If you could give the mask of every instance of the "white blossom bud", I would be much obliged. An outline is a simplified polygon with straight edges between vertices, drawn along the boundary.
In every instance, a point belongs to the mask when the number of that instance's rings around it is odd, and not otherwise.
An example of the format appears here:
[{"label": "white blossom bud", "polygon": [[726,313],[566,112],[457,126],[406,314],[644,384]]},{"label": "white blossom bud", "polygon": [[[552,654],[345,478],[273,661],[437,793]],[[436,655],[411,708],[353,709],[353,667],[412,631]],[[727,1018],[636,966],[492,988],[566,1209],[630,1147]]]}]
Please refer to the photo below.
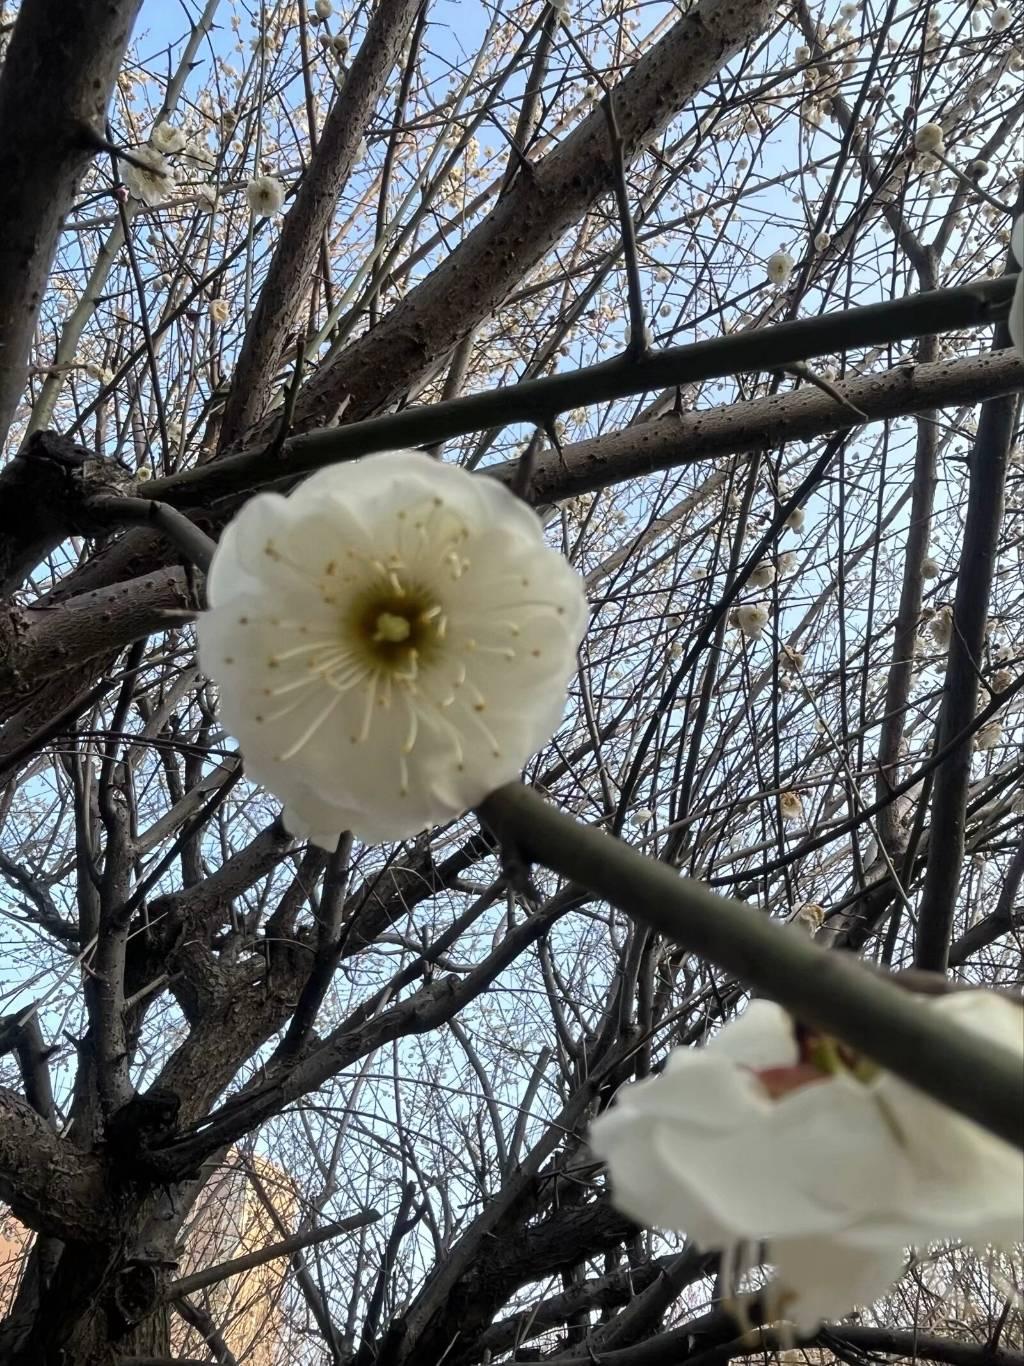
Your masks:
[{"label": "white blossom bud", "polygon": [[1009,27],[1012,21],[1012,15],[1010,10],[1005,6],[997,6],[993,12],[991,22],[992,31],[999,32],[1003,31]]},{"label": "white blossom bud", "polygon": [[654,816],[654,811],[645,807],[634,812],[631,817],[631,821],[633,825],[639,828],[643,828],[650,823]]},{"label": "white blossom bud", "polygon": [[811,57],[811,49],[806,45],[798,45],[794,50],[794,61],[798,64],[803,64],[809,61]]},{"label": "white blossom bud", "polygon": [[990,174],[991,168],[989,161],[979,158],[971,161],[967,168],[967,174],[971,179],[978,180],[984,179]]},{"label": "white blossom bud", "polygon": [[332,0],[315,0],[314,11],[316,18],[321,21],[325,21],[331,17],[333,13],[333,7]]},{"label": "white blossom bud", "polygon": [[927,556],[922,560],[921,571],[922,577],[929,580],[937,578],[940,572],[940,568],[937,561],[932,556]]},{"label": "white blossom bud", "polygon": [[796,564],[796,552],[792,551],[786,551],[779,554],[776,561],[779,574],[782,575],[791,573],[794,569]]},{"label": "white blossom bud", "polygon": [[209,315],[213,323],[219,326],[223,326],[229,321],[230,313],[229,305],[227,299],[216,298],[209,301]]},{"label": "white blossom bud", "polygon": [[806,513],[804,508],[798,506],[790,513],[785,522],[786,527],[798,533],[802,532],[805,522]]},{"label": "white blossom bud", "polygon": [[820,231],[815,236],[813,240],[813,244],[816,251],[823,252],[827,250],[831,244],[832,239],[830,234],[825,231]]}]

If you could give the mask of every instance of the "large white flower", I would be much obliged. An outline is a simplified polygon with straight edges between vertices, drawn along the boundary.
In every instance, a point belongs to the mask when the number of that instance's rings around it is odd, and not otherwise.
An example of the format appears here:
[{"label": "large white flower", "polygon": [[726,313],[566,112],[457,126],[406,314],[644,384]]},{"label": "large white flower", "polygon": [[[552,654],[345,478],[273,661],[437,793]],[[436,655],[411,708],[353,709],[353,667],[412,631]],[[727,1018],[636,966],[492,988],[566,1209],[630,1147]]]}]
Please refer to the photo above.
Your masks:
[{"label": "large white flower", "polygon": [[1011,248],[1021,273],[1018,276],[1012,301],[1008,322],[1011,339],[1022,359],[1024,359],[1024,214],[1014,224],[1011,233]]},{"label": "large white flower", "polygon": [[199,622],[200,659],[205,672],[219,682],[222,724],[240,742],[249,774],[283,799],[288,829],[330,849],[344,828],[367,840],[401,838],[462,813],[518,774],[525,760],[551,736],[563,715],[566,681],[573,670],[588,611],[581,581],[558,552],[546,546],[538,517],[500,483],[409,450],[325,468],[286,497],[268,492],[250,500],[223,533],[209,574],[208,609]]},{"label": "large white flower", "polygon": [[[905,1248],[950,1238],[1005,1247],[1019,1239],[1024,1221],[1024,1156],[1015,1148],[885,1072],[862,1075],[845,1065],[826,1070],[821,1057],[835,1047],[798,1032],[780,1006],[758,1000],[702,1049],[681,1049],[671,1053],[662,1076],[629,1086],[591,1128],[591,1146],[609,1165],[615,1203],[639,1223],[683,1231],[707,1250],[767,1242],[766,1259],[776,1267],[779,1310],[805,1331],[883,1295],[903,1269]],[[993,993],[974,991],[920,999],[921,1009],[950,1014],[968,1029],[1024,1057],[1024,1013],[1016,1002]]]}]

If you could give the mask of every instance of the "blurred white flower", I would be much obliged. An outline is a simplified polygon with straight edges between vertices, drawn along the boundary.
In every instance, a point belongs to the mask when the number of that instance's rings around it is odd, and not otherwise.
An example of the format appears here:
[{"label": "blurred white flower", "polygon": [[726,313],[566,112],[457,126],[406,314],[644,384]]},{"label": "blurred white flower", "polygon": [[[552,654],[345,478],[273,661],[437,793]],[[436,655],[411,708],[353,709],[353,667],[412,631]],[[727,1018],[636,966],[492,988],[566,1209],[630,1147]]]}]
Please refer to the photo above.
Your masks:
[{"label": "blurred white flower", "polygon": [[783,670],[789,673],[798,673],[802,671],[806,657],[804,652],[788,645],[784,645],[780,656],[780,660]]},{"label": "blurred white flower", "polygon": [[1003,731],[1001,722],[997,719],[993,719],[977,731],[974,737],[974,746],[975,750],[983,752],[997,748],[1002,739]]},{"label": "blurred white flower", "polygon": [[794,921],[797,925],[813,935],[821,928],[824,920],[824,908],[818,903],[805,903],[797,910]]},{"label": "blurred white flower", "polygon": [[160,153],[165,154],[174,154],[182,151],[187,146],[187,139],[182,130],[164,121],[155,125],[150,134],[150,145]]},{"label": "blurred white flower", "polygon": [[991,26],[993,31],[1000,32],[1008,28],[1012,22],[1012,15],[1010,9],[1004,6],[997,6],[993,12],[991,20]]},{"label": "blurred white flower", "polygon": [[989,175],[991,168],[989,161],[979,158],[971,161],[967,168],[967,173],[969,177],[976,180],[981,180]]},{"label": "blurred white flower", "polygon": [[765,264],[767,279],[772,283],[778,285],[784,285],[789,281],[795,264],[792,256],[787,251],[779,251],[770,255]]},{"label": "blurred white flower", "polygon": [[730,619],[732,624],[739,629],[744,636],[753,640],[759,639],[769,619],[769,611],[766,605],[758,604],[745,604],[734,609]]},{"label": "blurred white flower", "polygon": [[1009,688],[1014,683],[1014,675],[1011,670],[1004,668],[999,668],[992,676],[990,681],[991,687],[995,692],[1002,692]]},{"label": "blurred white flower", "polygon": [[803,820],[803,810],[801,796],[795,791],[789,790],[781,793],[779,797],[779,803],[781,814],[786,821]]},{"label": "blurred white flower", "polygon": [[230,315],[230,309],[227,299],[217,298],[209,301],[209,314],[211,321],[220,326],[224,325],[229,321]]},{"label": "blurred white flower", "polygon": [[766,560],[755,566],[750,575],[748,581],[751,586],[761,588],[766,587],[773,583],[776,577],[776,566],[770,561]]},{"label": "blurred white flower", "polygon": [[802,531],[805,523],[806,514],[805,509],[801,507],[796,507],[789,515],[786,519],[784,525],[788,528],[798,533]]},{"label": "blurred white flower", "polygon": [[184,155],[189,158],[196,161],[205,166],[213,166],[216,162],[216,156],[204,142],[197,140],[192,140],[187,145]]},{"label": "blurred white flower", "polygon": [[798,64],[803,64],[810,60],[811,51],[808,45],[798,45],[794,50],[794,61]]},{"label": "blurred white flower", "polygon": [[168,440],[172,445],[176,446],[180,445],[183,434],[183,429],[182,424],[176,421],[171,421],[166,424],[166,429]]},{"label": "blurred white flower", "polygon": [[525,760],[550,738],[564,713],[565,691],[588,615],[582,582],[559,553],[545,545],[540,520],[503,485],[413,451],[397,451],[323,469],[286,497],[265,492],[247,502],[221,537],[208,578],[209,610],[199,618],[200,664],[220,685],[220,720],[241,745],[248,774],[284,800],[287,828],[331,850],[347,828],[366,841],[402,838],[459,815],[518,774]]},{"label": "blurred white flower", "polygon": [[826,251],[831,244],[832,239],[830,234],[824,230],[816,234],[813,241],[815,251],[822,252]]},{"label": "blurred white flower", "polygon": [[206,212],[212,213],[218,208],[219,198],[216,187],[212,184],[203,182],[195,186],[198,206]]},{"label": "blurred white flower", "polygon": [[285,188],[279,180],[269,175],[262,175],[249,182],[246,187],[246,197],[253,217],[267,217],[277,214],[282,207],[285,199]]},{"label": "blurred white flower", "polygon": [[1012,342],[1023,360],[1024,358],[1024,215],[1017,217],[1011,232],[1011,249],[1020,270],[1017,280],[1011,306],[1008,324]]},{"label": "blurred white flower", "polygon": [[917,128],[914,137],[914,146],[917,151],[923,153],[929,153],[942,152],[944,145],[944,131],[941,125],[937,123],[925,123]]},{"label": "blurred white flower", "polygon": [[641,828],[650,823],[654,816],[653,810],[644,808],[635,811],[632,815],[631,819],[634,826]]},{"label": "blurred white flower", "polygon": [[938,577],[940,570],[938,563],[932,556],[926,556],[922,561],[921,569],[922,577],[929,580]]},{"label": "blurred white flower", "polygon": [[[1024,1216],[1024,1156],[1016,1148],[809,1030],[798,1033],[784,1010],[768,1001],[756,1000],[704,1047],[671,1051],[663,1075],[623,1088],[613,1108],[594,1122],[589,1140],[596,1155],[608,1164],[614,1203],[641,1224],[683,1232],[704,1249],[730,1249],[767,1240],[765,1260],[776,1267],[779,1311],[805,1333],[883,1295],[904,1268],[904,1248],[953,1238],[976,1246],[1009,1247],[1019,1239]],[[921,1011],[935,1011],[1024,1059],[1024,1019],[1017,1001],[984,990],[917,998]]]},{"label": "blurred white flower", "polygon": [[125,160],[120,160],[119,167],[121,176],[131,196],[150,207],[158,207],[174,188],[174,180],[169,164],[160,152],[150,147],[141,147],[133,150],[132,156],[143,165],[136,165]]},{"label": "blurred white flower", "polygon": [[947,605],[940,608],[930,620],[929,629],[935,644],[943,648],[948,647],[952,639],[953,629],[953,610],[951,606]]},{"label": "blurred white flower", "polygon": [[315,0],[314,11],[317,18],[322,21],[329,19],[333,13],[333,7],[332,0]]},{"label": "blurred white flower", "polygon": [[792,551],[786,551],[779,554],[776,561],[779,574],[788,574],[792,572],[796,564],[796,552]]}]

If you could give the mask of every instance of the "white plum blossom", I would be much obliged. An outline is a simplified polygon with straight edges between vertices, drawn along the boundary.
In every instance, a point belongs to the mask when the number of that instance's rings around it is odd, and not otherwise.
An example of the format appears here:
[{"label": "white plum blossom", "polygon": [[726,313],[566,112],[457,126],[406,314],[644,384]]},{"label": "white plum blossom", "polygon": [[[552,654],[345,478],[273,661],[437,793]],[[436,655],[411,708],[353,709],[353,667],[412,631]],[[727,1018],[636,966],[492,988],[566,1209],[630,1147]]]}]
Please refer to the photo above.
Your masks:
[{"label": "white plum blossom", "polygon": [[1011,232],[1011,248],[1020,272],[1018,276],[1009,314],[1008,324],[1012,342],[1023,360],[1024,358],[1024,214],[1016,219]]},{"label": "white plum blossom", "polygon": [[1014,674],[1012,670],[1005,668],[1000,668],[995,671],[991,677],[990,684],[993,691],[998,693],[1005,691],[1012,686],[1014,679]]},{"label": "white plum blossom", "polygon": [[254,217],[268,217],[277,214],[282,208],[285,198],[285,188],[279,180],[269,175],[261,175],[248,182],[245,191],[250,210]]},{"label": "white plum blossom", "polygon": [[228,301],[222,298],[216,298],[209,301],[209,314],[211,321],[217,325],[222,326],[228,322],[230,317],[230,309]]},{"label": "white plum blossom", "polygon": [[938,610],[929,623],[929,630],[936,645],[942,648],[948,647],[952,639],[953,631],[953,610],[951,606],[945,605]]},{"label": "white plum blossom", "polygon": [[154,126],[150,135],[150,145],[160,153],[165,154],[175,154],[184,150],[187,144],[187,139],[182,130],[167,122],[163,121]]},{"label": "white plum blossom", "polygon": [[769,560],[765,560],[756,565],[749,576],[749,582],[751,586],[759,588],[767,587],[773,583],[776,577],[776,566]]},{"label": "white plum blossom", "polygon": [[[885,1294],[905,1265],[905,1248],[956,1238],[977,1247],[1009,1247],[1019,1239],[1024,1216],[1024,1157],[1017,1149],[898,1079],[839,1049],[833,1041],[797,1029],[780,1006],[758,999],[704,1047],[674,1049],[661,1076],[629,1085],[591,1128],[590,1146],[608,1165],[614,1203],[645,1226],[682,1231],[705,1250],[747,1248],[767,1240],[765,1260],[776,1268],[775,1297],[779,1312],[805,1333]],[[1024,1059],[1024,1017],[1017,1001],[991,992],[973,990],[917,999],[922,1011],[934,1011]]]},{"label": "white plum blossom", "polygon": [[633,825],[637,827],[642,828],[651,822],[654,816],[653,810],[646,808],[641,808],[634,812],[631,818]]},{"label": "white plum blossom", "polygon": [[944,131],[941,124],[930,122],[917,127],[914,137],[914,147],[918,152],[932,154],[930,153],[942,152],[944,145]]},{"label": "white plum blossom", "polygon": [[806,515],[805,509],[801,507],[796,507],[789,515],[786,519],[784,525],[788,528],[798,533],[802,532],[805,523]]},{"label": "white plum blossom", "polygon": [[199,208],[208,213],[214,213],[219,205],[219,196],[215,185],[204,181],[195,186],[197,204]]},{"label": "white plum blossom", "polygon": [[150,207],[160,206],[174,187],[174,178],[169,164],[163,154],[154,148],[143,147],[133,150],[132,155],[138,165],[125,159],[120,162],[120,174],[131,196]]},{"label": "white plum blossom", "polygon": [[815,236],[813,240],[813,244],[816,251],[823,252],[827,250],[831,244],[832,239],[830,234],[826,231],[820,231]]},{"label": "white plum blossom", "polygon": [[789,645],[784,645],[780,655],[780,663],[783,670],[788,673],[798,673],[802,671],[806,657],[805,653]]},{"label": "white plum blossom", "polygon": [[559,553],[545,545],[541,520],[501,484],[412,451],[396,451],[322,469],[287,496],[264,492],[246,503],[221,537],[208,578],[209,610],[199,618],[200,665],[219,684],[221,723],[239,741],[248,774],[284,801],[287,829],[331,850],[344,829],[367,841],[403,838],[459,815],[520,773],[521,766],[557,729],[588,613],[581,581]]},{"label": "white plum blossom", "polygon": [[1003,730],[1002,725],[998,719],[994,719],[979,729],[974,737],[974,749],[981,752],[989,751],[998,747],[1002,739]]},{"label": "white plum blossom", "polygon": [[733,610],[730,620],[732,624],[738,628],[745,637],[752,640],[759,639],[769,619],[769,612],[768,607],[762,604],[745,604]]},{"label": "white plum blossom", "polygon": [[927,556],[922,560],[921,569],[922,578],[931,580],[939,576],[940,569],[938,563],[932,556]]},{"label": "white plum blossom", "polygon": [[1008,7],[1000,5],[995,8],[992,14],[991,23],[992,30],[996,32],[1001,32],[1008,28],[1012,22],[1012,14]]},{"label": "white plum blossom", "polygon": [[811,56],[811,51],[809,46],[805,45],[798,45],[794,50],[794,61],[799,64],[803,64],[810,60]]},{"label": "white plum blossom", "polygon": [[316,18],[321,21],[325,21],[331,17],[333,13],[333,7],[332,0],[315,0],[314,11]]},{"label": "white plum blossom", "polygon": [[769,256],[765,264],[766,276],[770,283],[781,286],[788,283],[794,268],[794,259],[787,251],[778,251]]},{"label": "white plum blossom", "polygon": [[806,903],[800,906],[793,919],[793,923],[813,936],[821,927],[824,921],[824,909],[819,903]]},{"label": "white plum blossom", "polygon": [[780,810],[784,819],[788,821],[802,820],[804,814],[800,794],[795,791],[789,790],[781,793],[779,799]]},{"label": "white plum blossom", "polygon": [[779,554],[776,561],[779,574],[782,575],[792,573],[796,565],[796,552],[792,551],[786,551]]}]

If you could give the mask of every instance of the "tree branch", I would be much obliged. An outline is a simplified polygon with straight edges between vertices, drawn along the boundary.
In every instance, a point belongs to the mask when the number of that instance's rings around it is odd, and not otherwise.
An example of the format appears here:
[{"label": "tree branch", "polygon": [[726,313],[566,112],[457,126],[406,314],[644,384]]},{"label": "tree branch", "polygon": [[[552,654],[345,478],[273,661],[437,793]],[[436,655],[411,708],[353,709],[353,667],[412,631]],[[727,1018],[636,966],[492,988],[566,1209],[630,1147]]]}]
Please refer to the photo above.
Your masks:
[{"label": "tree branch", "polygon": [[743,983],[768,994],[801,1019],[836,1036],[929,1095],[983,1125],[1016,1146],[1024,1148],[1024,1076],[1013,1054],[972,1038],[934,1012],[927,1011],[913,995],[841,954],[829,953],[741,903],[716,896],[713,892],[597,829],[582,826],[528,788],[509,783],[482,803],[479,814],[506,846],[582,885],[639,921],[738,977]]}]

